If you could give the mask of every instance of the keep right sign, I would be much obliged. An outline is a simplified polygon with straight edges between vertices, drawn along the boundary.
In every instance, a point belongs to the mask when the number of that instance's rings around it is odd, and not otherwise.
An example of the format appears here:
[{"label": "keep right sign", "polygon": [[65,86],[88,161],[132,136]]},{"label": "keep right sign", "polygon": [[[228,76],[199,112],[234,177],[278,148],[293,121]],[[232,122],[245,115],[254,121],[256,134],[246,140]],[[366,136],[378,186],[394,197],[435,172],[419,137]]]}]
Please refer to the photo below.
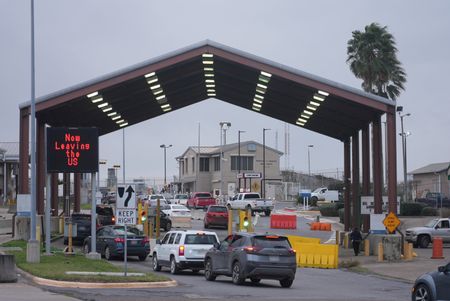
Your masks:
[{"label": "keep right sign", "polygon": [[389,233],[393,233],[401,223],[397,216],[392,212],[390,212],[383,221],[383,223],[389,232]]}]

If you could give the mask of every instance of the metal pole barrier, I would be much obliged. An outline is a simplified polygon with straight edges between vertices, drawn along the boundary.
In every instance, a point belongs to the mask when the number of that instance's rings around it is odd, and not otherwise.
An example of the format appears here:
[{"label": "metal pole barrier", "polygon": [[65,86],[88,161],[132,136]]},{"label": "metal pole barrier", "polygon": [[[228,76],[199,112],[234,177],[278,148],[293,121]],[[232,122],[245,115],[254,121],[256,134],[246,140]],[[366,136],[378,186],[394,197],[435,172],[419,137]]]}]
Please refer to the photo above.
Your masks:
[{"label": "metal pole barrier", "polygon": [[47,173],[46,182],[46,194],[45,215],[45,243],[46,255],[51,255],[51,242],[50,238],[51,234],[51,228],[50,230],[51,224],[50,218],[51,208],[51,179],[51,175]]},{"label": "metal pole barrier", "polygon": [[95,199],[97,188],[96,190],[95,179],[95,173],[91,173],[91,253],[96,253],[96,197]]},{"label": "metal pole barrier", "polygon": [[228,211],[228,235],[231,235],[233,230],[233,210],[231,209],[229,210]]},{"label": "metal pole barrier", "polygon": [[125,234],[124,237],[124,276],[127,277],[127,224],[125,224],[124,227]]},{"label": "metal pole barrier", "polygon": [[156,212],[156,239],[159,239],[160,235],[160,200],[158,197],[157,201]]}]

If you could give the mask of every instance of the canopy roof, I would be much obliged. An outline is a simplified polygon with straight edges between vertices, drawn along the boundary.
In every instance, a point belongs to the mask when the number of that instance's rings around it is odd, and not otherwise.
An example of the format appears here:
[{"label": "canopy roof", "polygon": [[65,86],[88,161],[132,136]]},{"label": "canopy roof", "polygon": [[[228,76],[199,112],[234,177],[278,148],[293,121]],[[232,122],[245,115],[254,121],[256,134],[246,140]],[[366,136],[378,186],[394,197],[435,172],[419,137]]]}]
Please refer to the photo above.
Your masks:
[{"label": "canopy roof", "polygon": [[[98,78],[40,98],[36,102],[36,117],[52,126],[89,127],[98,127],[101,135],[156,117],[212,97],[249,110],[253,110],[276,119],[340,140],[345,140],[394,106],[396,102],[325,79],[211,41],[207,40]],[[21,109],[30,111],[30,102],[21,105]]]}]

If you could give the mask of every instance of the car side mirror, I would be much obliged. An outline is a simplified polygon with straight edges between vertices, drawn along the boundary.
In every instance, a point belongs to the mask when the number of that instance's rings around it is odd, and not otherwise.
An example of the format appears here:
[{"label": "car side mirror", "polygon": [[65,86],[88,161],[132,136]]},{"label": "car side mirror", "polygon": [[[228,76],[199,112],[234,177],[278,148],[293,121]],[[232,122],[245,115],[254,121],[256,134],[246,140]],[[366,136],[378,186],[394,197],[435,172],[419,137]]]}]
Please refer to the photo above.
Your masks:
[{"label": "car side mirror", "polygon": [[213,246],[215,249],[219,249],[220,244],[216,242],[216,243],[213,244]]},{"label": "car side mirror", "polygon": [[160,239],[156,239],[156,244],[161,244],[161,243]]}]

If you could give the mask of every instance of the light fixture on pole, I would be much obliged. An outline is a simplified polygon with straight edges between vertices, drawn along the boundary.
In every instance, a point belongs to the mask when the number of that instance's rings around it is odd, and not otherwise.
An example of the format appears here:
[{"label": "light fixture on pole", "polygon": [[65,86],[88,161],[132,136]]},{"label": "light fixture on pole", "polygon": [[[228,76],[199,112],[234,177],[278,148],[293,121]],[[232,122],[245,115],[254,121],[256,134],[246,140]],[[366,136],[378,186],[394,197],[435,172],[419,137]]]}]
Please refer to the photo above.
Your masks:
[{"label": "light fixture on pole", "polygon": [[404,111],[402,106],[397,106],[397,111],[399,115],[401,123],[401,131],[400,135],[402,138],[402,145],[403,165],[403,174],[404,178],[403,189],[403,199],[405,203],[407,200],[408,193],[407,191],[408,187],[407,182],[407,163],[406,156],[407,158],[406,149],[406,136],[407,136],[404,130],[404,125],[403,118],[411,115],[410,113],[400,114]]},{"label": "light fixture on pole", "polygon": [[314,145],[308,145],[307,150],[308,148],[308,175],[309,189],[311,189],[311,177],[310,160],[310,148],[314,147]]},{"label": "light fixture on pole", "polygon": [[100,165],[104,165],[107,164],[107,160],[101,159],[99,161],[99,166],[97,176],[97,186],[99,190],[100,188]]},{"label": "light fixture on pole", "polygon": [[[240,147],[240,137],[241,133],[245,133],[245,131],[239,130],[238,131],[238,177],[241,171],[241,164]],[[241,189],[241,179],[239,176],[238,181],[238,190],[240,193]]]},{"label": "light fixture on pole", "polygon": [[261,192],[262,198],[265,198],[265,179],[266,181],[265,172],[265,136],[265,132],[272,129],[267,128],[263,128],[263,171],[261,187]]},{"label": "light fixture on pole", "polygon": [[224,194],[223,177],[223,167],[222,160],[224,160],[223,155],[223,145],[226,145],[226,132],[231,125],[231,122],[221,122],[219,123],[220,127],[220,153],[219,160],[220,180],[220,193],[223,198]]},{"label": "light fixture on pole", "polygon": [[166,149],[172,147],[172,145],[171,144],[167,146],[164,144],[160,145],[160,147],[164,149],[164,188],[166,185]]}]

